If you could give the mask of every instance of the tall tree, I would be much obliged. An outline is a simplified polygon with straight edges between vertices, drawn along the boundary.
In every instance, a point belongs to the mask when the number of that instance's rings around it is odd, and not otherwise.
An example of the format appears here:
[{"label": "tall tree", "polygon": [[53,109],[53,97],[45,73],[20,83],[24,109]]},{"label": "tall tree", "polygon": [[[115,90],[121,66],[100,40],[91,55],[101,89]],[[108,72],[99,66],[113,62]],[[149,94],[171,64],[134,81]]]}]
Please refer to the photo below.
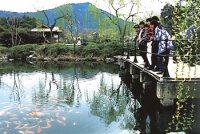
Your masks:
[{"label": "tall tree", "polygon": [[[108,19],[111,23],[113,25],[116,27],[119,35],[119,39],[123,46],[124,46],[125,39],[125,35],[130,33],[127,33],[129,29],[128,26],[129,28],[131,17],[133,17],[140,12],[137,11],[137,7],[139,3],[139,0],[127,0],[129,1],[121,0],[107,0],[106,2],[108,3],[108,7],[110,11],[110,13],[104,12],[106,11],[101,11]],[[125,12],[127,13],[124,13]]]},{"label": "tall tree", "polygon": [[30,31],[31,29],[36,27],[37,20],[34,18],[26,16],[19,17],[13,16],[9,17],[4,17],[0,18],[0,41],[2,44],[6,44],[6,46],[12,46],[25,43],[31,43],[35,42],[34,38],[36,38],[36,36],[32,34],[30,34]]},{"label": "tall tree", "polygon": [[[114,11],[114,15],[116,16],[112,16],[111,14],[107,14],[107,16],[110,20],[118,29],[120,36],[120,40],[123,44],[124,40],[124,38],[127,31],[127,28],[129,20],[132,16],[134,16],[139,12],[137,12],[133,9],[136,8],[138,4],[138,1],[136,0],[131,0],[127,1],[121,0],[109,0],[109,8],[111,13]],[[123,14],[119,11],[121,10],[123,11],[125,8],[127,12],[127,14]],[[125,20],[122,23],[121,19]],[[128,7],[130,8],[127,8]]]},{"label": "tall tree", "polygon": [[72,7],[72,5],[71,4],[65,5],[61,7],[60,8],[60,12],[61,16],[65,16],[64,19],[63,24],[63,28],[67,34],[69,31],[71,40],[73,43],[73,53],[75,57],[75,50],[77,42],[79,37],[80,29],[79,30],[80,26],[80,22],[78,21],[77,14],[73,12]]},{"label": "tall tree", "polygon": [[17,45],[20,44],[21,40],[20,36],[19,35],[19,30],[20,22],[20,18],[19,18],[15,16],[11,16],[13,17],[8,17],[6,18],[8,27],[9,27],[9,31],[11,35],[11,39],[12,43],[11,41],[11,46]]},{"label": "tall tree", "polygon": [[51,25],[49,17],[44,9],[42,12],[44,15],[47,21],[45,22],[47,22],[46,25],[50,30],[50,43],[54,42],[53,41],[53,30],[56,25],[58,21],[59,20],[65,17],[65,14],[55,17],[53,22]]},{"label": "tall tree", "polygon": [[72,16],[72,19],[69,20],[68,23],[67,27],[70,33],[73,43],[73,50],[74,52],[73,51],[75,57],[75,47],[77,43],[79,35],[79,25],[80,23],[77,19],[75,14],[73,18]]}]

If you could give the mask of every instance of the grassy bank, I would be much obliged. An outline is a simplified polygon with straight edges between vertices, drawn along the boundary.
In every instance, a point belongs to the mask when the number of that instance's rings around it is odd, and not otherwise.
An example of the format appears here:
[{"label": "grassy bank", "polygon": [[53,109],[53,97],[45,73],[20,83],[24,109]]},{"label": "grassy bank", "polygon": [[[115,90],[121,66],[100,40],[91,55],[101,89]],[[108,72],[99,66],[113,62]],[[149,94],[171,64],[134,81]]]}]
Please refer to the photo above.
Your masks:
[{"label": "grassy bank", "polygon": [[104,59],[108,57],[111,57],[115,55],[119,55],[122,54],[123,50],[123,45],[118,42],[114,41],[110,41],[112,42],[98,43],[92,42],[88,42],[87,45],[83,46],[76,46],[75,49],[75,56],[74,53],[74,46],[70,46],[62,44],[48,44],[44,45],[32,44],[20,45],[12,47],[13,48],[0,47],[0,53],[1,57],[6,55],[9,59],[20,60],[25,61],[27,57],[34,53],[36,60],[40,60],[46,58],[52,60],[64,60],[78,58],[82,59],[84,58],[89,60],[96,59]]}]

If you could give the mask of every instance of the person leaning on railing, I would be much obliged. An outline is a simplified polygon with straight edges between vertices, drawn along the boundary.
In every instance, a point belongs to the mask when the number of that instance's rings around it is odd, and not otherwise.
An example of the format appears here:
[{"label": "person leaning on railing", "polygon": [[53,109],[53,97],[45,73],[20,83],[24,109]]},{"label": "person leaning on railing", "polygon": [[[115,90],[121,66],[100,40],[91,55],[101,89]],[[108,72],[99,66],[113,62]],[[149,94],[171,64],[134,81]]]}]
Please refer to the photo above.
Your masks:
[{"label": "person leaning on railing", "polygon": [[[136,35],[135,37],[134,40],[137,40],[139,35],[140,29],[138,24],[134,25],[134,29],[136,33]],[[138,45],[137,44],[135,44],[138,47]],[[137,43],[137,42],[136,42]]]},{"label": "person leaning on railing", "polygon": [[140,30],[137,41],[138,41],[139,45],[140,54],[143,59],[145,64],[144,67],[149,67],[149,62],[147,56],[147,42],[145,38],[146,38],[146,34],[145,27],[144,29],[145,24],[142,20],[139,24]]},{"label": "person leaning on railing", "polygon": [[169,34],[164,28],[165,27],[161,26],[157,20],[152,20],[150,24],[154,26],[154,41],[158,42],[159,43],[158,46],[157,58],[158,70],[159,70],[158,74],[162,74],[163,73],[165,69],[164,62],[166,66],[167,64],[168,66],[169,56],[169,52],[171,48],[172,50],[173,46],[172,41],[169,39],[171,38]]},{"label": "person leaning on railing", "polygon": [[[158,17],[157,16],[153,16],[150,20],[150,27],[149,25],[148,36],[149,40],[150,40],[152,41],[151,46],[152,46],[151,49],[151,54],[152,52],[151,59],[151,64],[150,68],[148,68],[149,70],[158,71],[159,71],[159,65],[157,61],[158,57],[157,59],[158,47],[159,42],[155,40],[154,39],[154,35],[155,29],[158,25],[160,28],[160,21]],[[151,22],[153,21],[157,21],[157,22],[156,24],[152,24]]]},{"label": "person leaning on railing", "polygon": [[144,67],[149,68],[150,66],[147,56],[147,43],[150,41],[148,35],[149,26],[150,25],[146,24],[144,26],[144,33],[140,41],[141,46],[142,44],[143,49],[144,53],[143,51],[144,58],[145,60],[144,59],[145,63]]}]

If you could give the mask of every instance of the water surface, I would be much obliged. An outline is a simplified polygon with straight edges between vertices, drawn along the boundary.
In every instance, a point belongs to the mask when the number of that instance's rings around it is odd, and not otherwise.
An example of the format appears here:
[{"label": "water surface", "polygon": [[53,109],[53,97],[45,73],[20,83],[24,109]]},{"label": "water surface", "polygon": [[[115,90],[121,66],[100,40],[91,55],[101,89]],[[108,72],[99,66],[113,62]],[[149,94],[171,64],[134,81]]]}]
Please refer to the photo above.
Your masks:
[{"label": "water surface", "polygon": [[0,133],[6,133],[10,134],[19,133],[35,133],[62,134],[66,133],[73,134],[96,134],[111,133],[115,134],[120,133],[131,133],[136,130],[132,130],[134,123],[134,119],[127,104],[131,103],[131,93],[126,89],[125,85],[121,83],[121,79],[118,74],[118,66],[114,65],[91,63],[76,63],[54,64],[43,63],[35,65],[32,65],[20,63],[1,63],[0,74],[0,95],[1,93],[0,102]]},{"label": "water surface", "polygon": [[5,134],[35,134],[39,133],[46,134],[128,134],[162,134],[176,132],[182,132],[182,134],[196,134],[200,133],[200,119],[199,115],[200,109],[200,103],[199,99],[188,99],[184,101],[176,100],[174,106],[165,108],[161,106],[155,94],[156,85],[155,81],[151,80],[154,84],[146,90],[143,89],[142,83],[137,79],[132,80],[132,76],[127,73],[117,65],[97,63],[76,62],[78,63],[38,63],[33,65],[22,63],[0,63],[0,133]]}]

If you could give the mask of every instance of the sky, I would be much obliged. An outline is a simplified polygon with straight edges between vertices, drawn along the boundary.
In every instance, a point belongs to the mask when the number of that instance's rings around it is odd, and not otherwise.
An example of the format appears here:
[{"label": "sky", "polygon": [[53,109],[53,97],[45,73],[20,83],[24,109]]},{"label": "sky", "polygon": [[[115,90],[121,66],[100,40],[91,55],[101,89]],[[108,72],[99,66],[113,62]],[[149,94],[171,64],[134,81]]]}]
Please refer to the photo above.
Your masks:
[{"label": "sky", "polygon": [[[107,11],[113,14],[114,14],[113,10],[109,9],[108,2],[108,0],[0,0],[0,10],[8,11],[21,12],[34,12],[40,10],[46,9],[50,9],[58,6],[63,4],[74,3],[78,3],[89,2],[93,4],[99,8]],[[175,3],[175,0],[136,0],[134,1],[139,1],[139,6],[137,5],[134,9],[133,13],[140,12],[140,16],[145,14],[145,16],[154,15],[159,15],[160,12],[163,6],[167,3]],[[128,4],[128,5],[123,11],[122,9],[120,13],[124,14],[128,14],[128,12],[130,8],[130,4]],[[127,1],[131,1],[129,0],[124,0]]]}]

